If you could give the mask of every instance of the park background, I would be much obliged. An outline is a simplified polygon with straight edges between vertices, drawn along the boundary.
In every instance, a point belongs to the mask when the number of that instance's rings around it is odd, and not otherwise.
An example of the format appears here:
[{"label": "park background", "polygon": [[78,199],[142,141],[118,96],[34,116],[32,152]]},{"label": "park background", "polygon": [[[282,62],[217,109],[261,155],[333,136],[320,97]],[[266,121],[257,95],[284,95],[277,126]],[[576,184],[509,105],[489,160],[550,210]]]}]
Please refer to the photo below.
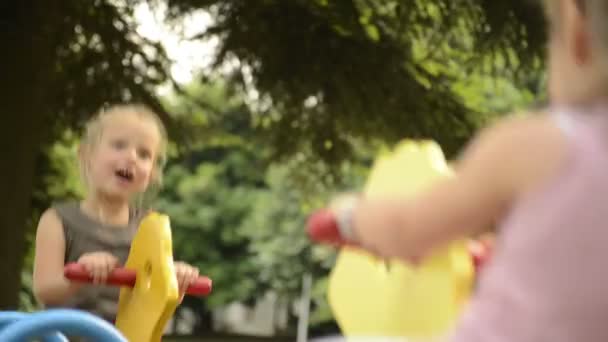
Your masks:
[{"label": "park background", "polygon": [[[404,138],[428,138],[438,141],[449,158],[454,158],[476,130],[506,113],[545,101],[544,62],[546,31],[539,1],[435,0],[87,0],[22,0],[0,4],[0,25],[4,50],[2,54],[2,121],[0,139],[4,151],[0,176],[0,274],[0,309],[39,310],[31,289],[34,228],[41,212],[54,201],[80,197],[83,192],[75,158],[79,135],[86,119],[105,104],[126,101],[144,102],[159,112],[170,130],[171,154],[162,188],[149,203],[172,218],[175,257],[193,263],[214,280],[214,293],[206,299],[188,298],[177,313],[169,332],[178,339],[217,341],[294,341],[301,304],[310,305],[309,336],[332,334],[338,331],[324,295],[335,252],[332,248],[312,245],[303,232],[306,216],[336,192],[360,188],[378,152]],[[301,295],[306,280],[311,280],[310,298]]]}]

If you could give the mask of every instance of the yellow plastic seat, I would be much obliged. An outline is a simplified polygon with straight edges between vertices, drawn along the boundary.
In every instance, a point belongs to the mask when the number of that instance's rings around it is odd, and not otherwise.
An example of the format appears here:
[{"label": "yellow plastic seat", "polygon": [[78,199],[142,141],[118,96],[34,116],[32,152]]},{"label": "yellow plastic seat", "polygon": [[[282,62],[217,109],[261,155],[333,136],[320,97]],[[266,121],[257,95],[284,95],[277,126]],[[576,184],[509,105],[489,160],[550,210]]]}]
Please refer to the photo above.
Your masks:
[{"label": "yellow plastic seat", "polygon": [[133,241],[128,259],[124,268],[137,270],[136,283],[133,288],[123,287],[120,291],[119,308],[116,321],[116,326],[130,342],[156,342],[160,341],[168,322],[178,306],[179,294],[173,261],[171,228],[168,216],[152,212],[147,215],[142,221]]},{"label": "yellow plastic seat", "polygon": [[[424,260],[417,268],[397,260],[381,260],[361,250],[349,247],[341,249],[329,279],[328,300],[339,326],[346,337],[377,337],[430,338],[445,335],[455,322],[472,289],[474,278],[473,263],[467,247],[467,241],[457,241]],[[431,141],[415,141],[407,140],[400,143],[395,150],[383,154],[376,160],[366,184],[364,191],[367,197],[395,194],[414,195],[442,177],[450,177],[452,173],[439,146]]]}]

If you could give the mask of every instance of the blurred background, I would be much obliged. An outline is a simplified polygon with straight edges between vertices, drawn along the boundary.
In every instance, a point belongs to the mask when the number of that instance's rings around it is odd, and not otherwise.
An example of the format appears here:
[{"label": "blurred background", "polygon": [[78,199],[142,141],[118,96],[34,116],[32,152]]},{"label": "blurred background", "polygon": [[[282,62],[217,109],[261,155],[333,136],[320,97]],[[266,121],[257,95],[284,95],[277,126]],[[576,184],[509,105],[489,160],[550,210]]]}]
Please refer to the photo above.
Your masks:
[{"label": "blurred background", "polygon": [[163,187],[149,203],[172,218],[175,257],[195,264],[214,281],[214,293],[208,298],[188,298],[177,312],[167,332],[176,341],[295,341],[299,318],[312,337],[339,333],[324,296],[336,250],[311,244],[304,232],[306,216],[336,192],[361,187],[377,152],[404,138],[428,138],[438,140],[449,159],[454,157],[477,129],[507,112],[545,101],[543,59],[546,33],[541,8],[536,1],[438,0],[26,0],[4,2],[0,5],[2,110],[0,140],[4,151],[0,171],[0,275],[0,309],[39,310],[31,290],[34,227],[41,212],[53,202],[82,196],[76,160],[77,140],[86,119],[105,104],[126,101],[144,102],[159,112],[170,130],[171,152]]}]

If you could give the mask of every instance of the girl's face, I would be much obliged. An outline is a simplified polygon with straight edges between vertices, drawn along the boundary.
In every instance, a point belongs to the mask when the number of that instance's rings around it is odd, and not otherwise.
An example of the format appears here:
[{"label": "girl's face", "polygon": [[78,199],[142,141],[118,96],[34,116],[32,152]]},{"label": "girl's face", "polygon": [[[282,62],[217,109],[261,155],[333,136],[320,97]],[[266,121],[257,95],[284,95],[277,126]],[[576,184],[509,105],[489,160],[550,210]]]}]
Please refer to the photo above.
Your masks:
[{"label": "girl's face", "polygon": [[136,114],[121,113],[105,118],[100,139],[91,149],[86,161],[88,181],[95,192],[111,198],[129,199],[132,195],[145,191],[155,174],[155,163],[161,138],[157,127],[153,121],[144,119]]}]

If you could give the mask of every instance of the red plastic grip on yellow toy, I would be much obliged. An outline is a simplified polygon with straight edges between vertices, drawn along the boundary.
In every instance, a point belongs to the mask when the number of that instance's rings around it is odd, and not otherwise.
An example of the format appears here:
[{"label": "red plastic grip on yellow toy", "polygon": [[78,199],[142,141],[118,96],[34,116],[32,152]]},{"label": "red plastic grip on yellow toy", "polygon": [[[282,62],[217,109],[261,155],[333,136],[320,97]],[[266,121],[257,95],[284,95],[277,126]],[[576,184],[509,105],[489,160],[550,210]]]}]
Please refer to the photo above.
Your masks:
[{"label": "red plastic grip on yellow toy", "polygon": [[320,243],[327,243],[341,245],[347,243],[341,236],[337,221],[335,217],[331,211],[323,209],[312,214],[309,218],[307,225],[307,231],[310,238],[314,241]]},{"label": "red plastic grip on yellow toy", "polygon": [[346,239],[342,236],[338,221],[334,213],[327,209],[321,209],[310,215],[307,225],[307,231],[310,239],[318,243],[331,244],[329,245],[340,246],[360,247],[356,242]]},{"label": "red plastic grip on yellow toy", "polygon": [[[123,268],[115,268],[109,275],[105,283],[109,285],[119,286],[134,287],[136,282],[136,273],[134,270]],[[90,283],[94,280],[93,279],[84,267],[84,266],[78,263],[69,263],[64,268],[64,275],[68,280],[81,282]],[[205,296],[210,294],[212,290],[212,280],[209,278],[201,275],[194,283],[189,286],[186,293],[190,295],[199,296]]]},{"label": "red plastic grip on yellow toy", "polygon": [[469,251],[472,257],[474,267],[476,271],[480,271],[485,264],[487,263],[491,256],[492,246],[486,241],[480,240],[482,241],[474,241],[469,247]]},{"label": "red plastic grip on yellow toy", "polygon": [[[307,225],[307,232],[311,240],[316,241],[314,242],[341,246],[346,245],[352,245],[354,244],[344,239],[341,235],[337,220],[334,214],[330,211],[326,209],[321,209],[310,215]],[[490,256],[491,248],[488,244],[480,241],[470,245],[469,249],[474,265],[475,269],[479,271],[488,260]]]}]

